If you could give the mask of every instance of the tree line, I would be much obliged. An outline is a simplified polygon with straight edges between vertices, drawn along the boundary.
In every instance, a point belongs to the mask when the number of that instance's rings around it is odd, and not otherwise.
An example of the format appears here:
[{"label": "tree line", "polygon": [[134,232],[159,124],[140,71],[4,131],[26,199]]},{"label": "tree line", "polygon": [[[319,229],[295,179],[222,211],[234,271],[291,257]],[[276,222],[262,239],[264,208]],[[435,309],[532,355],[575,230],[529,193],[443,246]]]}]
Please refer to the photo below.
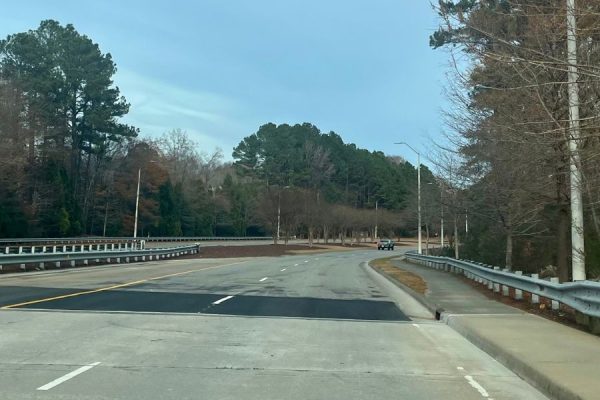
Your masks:
[{"label": "tree line", "polygon": [[[591,278],[600,274],[600,164],[599,105],[600,97],[600,3],[593,0],[577,0],[574,12],[577,24],[576,35],[579,76],[577,82],[580,93],[580,138],[573,138],[570,124],[568,72],[570,67],[567,56],[567,2],[555,0],[463,0],[458,1],[439,1],[437,8],[442,22],[439,30],[431,36],[431,47],[448,49],[453,68],[448,84],[448,93],[453,105],[447,112],[449,146],[434,153],[438,172],[448,190],[447,206],[459,210],[469,210],[471,229],[463,241],[462,256],[512,268],[535,270],[551,265],[563,282],[570,279],[571,251],[571,235],[577,227],[571,226],[571,187],[583,193],[586,270]],[[581,182],[569,181],[572,164],[582,172]],[[569,146],[574,142],[577,150]]]},{"label": "tree line", "polygon": [[[415,234],[407,224],[415,212],[410,202],[415,197],[416,169],[402,159],[368,151],[346,143],[334,132],[323,133],[313,124],[266,124],[240,142],[233,152],[233,162],[224,162],[222,149],[202,150],[184,130],[174,129],[158,138],[148,138],[137,128],[120,122],[131,107],[113,81],[117,66],[109,53],[104,53],[93,40],[71,26],[47,19],[34,30],[13,34],[0,41],[0,237],[52,237],[86,235],[129,236],[133,235],[138,177],[140,182],[138,236],[247,236],[276,235],[278,230],[283,241],[298,235],[326,240],[359,241],[373,238],[376,224],[380,235]],[[423,169],[429,180],[434,179],[430,171]]]}]

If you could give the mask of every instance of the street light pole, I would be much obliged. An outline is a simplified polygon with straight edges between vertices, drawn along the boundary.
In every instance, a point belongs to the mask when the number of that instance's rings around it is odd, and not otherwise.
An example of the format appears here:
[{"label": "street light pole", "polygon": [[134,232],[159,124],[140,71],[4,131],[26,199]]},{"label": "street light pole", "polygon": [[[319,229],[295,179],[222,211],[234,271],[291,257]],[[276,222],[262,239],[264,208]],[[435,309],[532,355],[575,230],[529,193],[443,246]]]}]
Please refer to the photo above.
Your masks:
[{"label": "street light pole", "polygon": [[134,227],[133,238],[137,238],[138,215],[139,201],[140,188],[141,172],[141,168],[139,168],[138,171],[138,175],[137,190],[136,199],[135,218]]},{"label": "street light pole", "polygon": [[417,154],[417,167],[418,189],[418,203],[417,207],[418,217],[418,254],[422,254],[422,243],[421,220],[421,176],[420,172],[421,166],[420,157],[420,153],[407,143],[405,142],[398,142],[397,144],[405,145],[411,149],[411,150]]},{"label": "street light pole", "polygon": [[572,281],[586,280],[584,241],[584,228],[582,196],[581,186],[582,182],[582,177],[579,151],[580,129],[578,73],[577,60],[576,21],[575,0],[567,0],[567,42],[568,74],[568,93],[570,132],[568,139],[568,144],[570,155],[570,179],[571,223],[572,263]]}]

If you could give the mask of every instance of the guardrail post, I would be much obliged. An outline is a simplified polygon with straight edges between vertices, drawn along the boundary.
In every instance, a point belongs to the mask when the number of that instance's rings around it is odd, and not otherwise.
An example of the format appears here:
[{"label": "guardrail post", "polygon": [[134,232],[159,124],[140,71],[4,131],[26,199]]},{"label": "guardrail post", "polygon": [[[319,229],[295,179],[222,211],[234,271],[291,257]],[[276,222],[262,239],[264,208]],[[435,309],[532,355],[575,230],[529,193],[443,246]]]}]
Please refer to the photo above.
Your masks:
[{"label": "guardrail post", "polygon": [[6,246],[5,250],[5,254],[10,254],[10,247],[8,246]]},{"label": "guardrail post", "polygon": [[19,246],[18,249],[18,254],[22,254],[23,250],[23,246]]},{"label": "guardrail post", "polygon": [[113,242],[111,245],[111,250],[114,250],[115,246],[115,245]]},{"label": "guardrail post", "polygon": [[65,245],[63,245],[62,248],[62,252],[65,253],[66,251],[67,246]]},{"label": "guardrail post", "polygon": [[120,257],[117,257],[116,259],[116,263],[120,263]]},{"label": "guardrail post", "polygon": [[38,267],[40,270],[44,270],[45,269],[45,265],[44,262],[40,262]]},{"label": "guardrail post", "polygon": [[[560,304],[559,302],[555,300],[551,300],[551,304],[552,310],[559,310],[560,306]],[[553,283],[559,283],[559,278],[555,277],[553,277],[549,280]]]},{"label": "guardrail post", "polygon": [[70,263],[71,267],[75,267],[76,263],[76,262],[75,260],[71,260]]},{"label": "guardrail post", "polygon": [[[509,287],[505,285],[502,285],[502,292],[503,296],[509,296]],[[503,271],[505,272],[509,272],[509,270],[508,268],[504,268]]]},{"label": "guardrail post", "polygon": [[42,246],[42,253],[46,253],[47,249],[47,246]]},{"label": "guardrail post", "polygon": [[35,254],[35,246],[31,246],[31,254]]},{"label": "guardrail post", "polygon": [[128,263],[130,262],[130,258],[129,257],[125,257],[125,262]]},{"label": "guardrail post", "polygon": [[86,259],[84,259],[83,262],[84,265],[88,265],[89,263],[90,262]]},{"label": "guardrail post", "polygon": [[55,266],[56,268],[60,268],[61,267],[61,263],[62,262],[59,261],[55,262]]},{"label": "guardrail post", "polygon": [[588,327],[590,332],[597,335],[600,334],[600,318],[594,317],[589,317],[589,323]]},{"label": "guardrail post", "polygon": [[[534,304],[539,304],[539,296],[533,293],[531,293],[531,303]],[[531,277],[534,279],[539,279],[539,274],[531,274]]]},{"label": "guardrail post", "polygon": [[144,261],[145,261],[146,256],[145,258],[145,256],[141,256],[141,260]]},{"label": "guardrail post", "polygon": [[[518,289],[515,289],[515,294],[514,296],[515,300],[521,300],[523,299],[523,295],[522,290]],[[515,271],[515,275],[520,276],[524,275],[523,274],[522,271]]]},{"label": "guardrail post", "polygon": [[[500,284],[497,283],[493,281],[491,281],[491,285],[490,289],[491,289],[495,292],[493,293],[498,293],[500,290]],[[496,270],[498,270],[501,268],[499,267],[492,267]]]},{"label": "guardrail post", "polygon": [[56,253],[57,251],[57,246],[53,246],[52,249],[52,253]]},{"label": "guardrail post", "polygon": [[21,270],[25,270],[26,269],[26,265],[24,264],[20,264],[20,268]]}]

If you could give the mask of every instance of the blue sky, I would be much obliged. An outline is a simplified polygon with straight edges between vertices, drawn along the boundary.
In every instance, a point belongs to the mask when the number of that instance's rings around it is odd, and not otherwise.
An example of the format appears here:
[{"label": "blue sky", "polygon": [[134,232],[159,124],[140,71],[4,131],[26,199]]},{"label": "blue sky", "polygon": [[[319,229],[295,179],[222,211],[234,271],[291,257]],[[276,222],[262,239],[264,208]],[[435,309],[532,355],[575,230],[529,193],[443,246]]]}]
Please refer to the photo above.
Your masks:
[{"label": "blue sky", "polygon": [[0,16],[0,36],[36,28],[42,19],[56,19],[63,24],[70,23],[100,45],[102,51],[111,53],[118,67],[115,82],[132,105],[126,121],[140,128],[143,136],[157,136],[173,128],[183,128],[199,143],[201,150],[210,151],[219,145],[229,160],[234,146],[264,123],[314,123],[323,131],[334,131],[360,147],[402,155],[414,162],[414,157],[408,149],[392,145],[396,141],[405,141],[426,153],[432,141],[440,141],[443,127],[441,112],[445,102],[442,92],[447,68],[447,54],[428,48],[428,37],[437,26],[437,17],[428,0],[221,0],[119,1],[24,0],[3,4]]}]

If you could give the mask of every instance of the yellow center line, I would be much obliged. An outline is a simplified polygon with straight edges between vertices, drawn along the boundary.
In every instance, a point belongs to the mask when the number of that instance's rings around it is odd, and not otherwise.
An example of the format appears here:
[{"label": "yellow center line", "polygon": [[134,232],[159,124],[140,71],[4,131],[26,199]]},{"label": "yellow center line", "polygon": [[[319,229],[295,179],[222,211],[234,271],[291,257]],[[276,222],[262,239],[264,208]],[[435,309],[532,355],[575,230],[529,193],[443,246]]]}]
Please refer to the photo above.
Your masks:
[{"label": "yellow center line", "polygon": [[198,272],[206,270],[239,264],[247,262],[247,261],[233,263],[204,268],[168,274],[150,278],[134,281],[116,285],[89,290],[63,295],[45,298],[19,303],[3,306],[0,309],[7,309],[16,308],[28,305],[57,300],[90,294],[122,288],[140,284],[151,281]]}]

